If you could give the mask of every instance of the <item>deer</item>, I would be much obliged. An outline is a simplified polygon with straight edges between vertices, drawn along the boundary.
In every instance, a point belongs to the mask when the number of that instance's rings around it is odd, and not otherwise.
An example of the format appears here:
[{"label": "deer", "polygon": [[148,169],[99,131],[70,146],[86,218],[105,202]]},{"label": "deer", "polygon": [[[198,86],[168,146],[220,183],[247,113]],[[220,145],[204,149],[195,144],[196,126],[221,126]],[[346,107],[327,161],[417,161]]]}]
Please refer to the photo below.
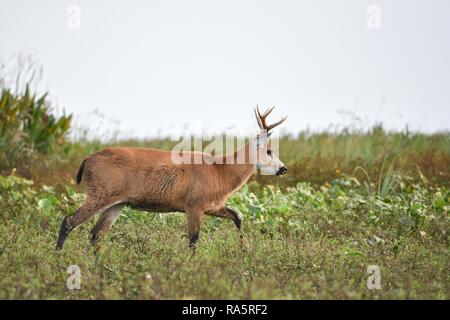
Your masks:
[{"label": "deer", "polygon": [[[110,229],[125,206],[144,211],[161,213],[170,212],[184,212],[187,217],[187,228],[189,247],[194,249],[199,236],[201,219],[205,215],[227,219],[233,221],[238,231],[241,232],[243,218],[241,213],[234,209],[225,206],[227,199],[244,184],[259,168],[266,174],[282,176],[287,173],[287,168],[275,154],[271,148],[270,131],[284,122],[287,116],[269,126],[265,120],[275,107],[267,109],[262,115],[257,105],[254,111],[260,132],[237,151],[225,155],[213,156],[207,153],[202,153],[202,163],[174,163],[170,151],[146,148],[124,147],[109,147],[89,155],[82,162],[76,176],[77,185],[83,180],[86,187],[86,201],[71,215],[64,216],[61,225],[56,247],[57,252],[62,249],[65,241],[71,231],[99,213],[100,217],[90,233],[90,242],[96,246]],[[182,151],[183,155],[194,156],[196,152]],[[238,159],[246,159],[239,163]],[[252,154],[255,159],[251,162]]]}]

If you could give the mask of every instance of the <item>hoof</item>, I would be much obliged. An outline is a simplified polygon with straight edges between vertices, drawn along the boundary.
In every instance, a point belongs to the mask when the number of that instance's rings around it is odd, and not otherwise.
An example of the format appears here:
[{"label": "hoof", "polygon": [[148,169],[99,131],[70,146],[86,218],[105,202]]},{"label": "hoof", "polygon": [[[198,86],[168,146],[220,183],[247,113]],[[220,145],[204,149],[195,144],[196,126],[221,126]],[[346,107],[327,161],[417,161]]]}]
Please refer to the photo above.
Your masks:
[{"label": "hoof", "polygon": [[97,245],[100,241],[101,239],[99,234],[95,227],[94,229],[91,230],[89,235],[89,239],[92,245]]},{"label": "hoof", "polygon": [[58,251],[62,249],[65,241],[68,235],[73,229],[73,227],[71,227],[68,221],[68,216],[65,216],[63,219],[61,226],[59,235],[56,247],[57,252]]}]

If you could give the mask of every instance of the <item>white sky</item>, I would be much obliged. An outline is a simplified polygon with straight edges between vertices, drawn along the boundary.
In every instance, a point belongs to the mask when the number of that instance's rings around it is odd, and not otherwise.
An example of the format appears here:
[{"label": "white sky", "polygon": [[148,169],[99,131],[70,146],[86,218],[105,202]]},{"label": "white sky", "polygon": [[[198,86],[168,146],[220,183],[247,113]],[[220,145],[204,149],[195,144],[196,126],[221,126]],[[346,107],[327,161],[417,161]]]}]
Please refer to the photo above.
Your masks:
[{"label": "white sky", "polygon": [[[284,127],[289,133],[308,128],[315,130],[328,127],[330,123],[346,125],[350,121],[337,110],[351,111],[363,119],[356,124],[365,128],[380,120],[389,128],[403,129],[407,124],[412,129],[430,132],[450,128],[450,0],[405,0],[367,1],[363,0],[221,1],[156,1],[45,1],[1,0],[0,5],[0,57],[6,58],[19,53],[33,54],[34,60],[43,66],[46,85],[59,106],[79,116],[77,122],[100,121],[92,113],[95,109],[110,119],[101,127],[106,131],[120,130],[123,136],[149,137],[158,133],[213,131],[233,127],[256,127],[252,109],[257,103],[263,108],[275,104],[274,120],[285,114],[290,115]],[[368,6],[373,4],[381,7],[381,30],[371,30],[366,26]],[[69,15],[65,11],[70,4],[81,7],[80,30],[72,30],[66,26]]]}]

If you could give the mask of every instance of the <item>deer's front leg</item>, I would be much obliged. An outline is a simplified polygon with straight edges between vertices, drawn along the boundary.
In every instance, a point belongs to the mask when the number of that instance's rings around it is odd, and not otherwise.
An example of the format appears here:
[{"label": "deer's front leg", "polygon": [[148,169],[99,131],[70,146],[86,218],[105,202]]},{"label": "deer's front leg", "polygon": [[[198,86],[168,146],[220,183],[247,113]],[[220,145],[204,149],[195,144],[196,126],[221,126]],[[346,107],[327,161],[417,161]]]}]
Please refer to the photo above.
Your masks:
[{"label": "deer's front leg", "polygon": [[195,245],[199,237],[200,223],[202,212],[201,210],[194,209],[190,209],[186,211],[187,217],[188,236],[189,238],[189,246],[191,249],[195,249]]}]

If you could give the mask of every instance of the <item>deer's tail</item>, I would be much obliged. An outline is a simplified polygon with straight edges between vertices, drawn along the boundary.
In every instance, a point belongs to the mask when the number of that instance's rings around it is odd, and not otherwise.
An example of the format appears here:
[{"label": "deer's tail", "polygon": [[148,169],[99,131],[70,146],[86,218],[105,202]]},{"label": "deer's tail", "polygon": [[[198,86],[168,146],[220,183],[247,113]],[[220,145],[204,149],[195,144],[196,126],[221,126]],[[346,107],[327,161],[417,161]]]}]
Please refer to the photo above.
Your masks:
[{"label": "deer's tail", "polygon": [[76,179],[77,184],[81,184],[80,183],[82,179],[83,174],[85,166],[86,159],[84,159],[81,164],[80,166],[77,174]]}]

